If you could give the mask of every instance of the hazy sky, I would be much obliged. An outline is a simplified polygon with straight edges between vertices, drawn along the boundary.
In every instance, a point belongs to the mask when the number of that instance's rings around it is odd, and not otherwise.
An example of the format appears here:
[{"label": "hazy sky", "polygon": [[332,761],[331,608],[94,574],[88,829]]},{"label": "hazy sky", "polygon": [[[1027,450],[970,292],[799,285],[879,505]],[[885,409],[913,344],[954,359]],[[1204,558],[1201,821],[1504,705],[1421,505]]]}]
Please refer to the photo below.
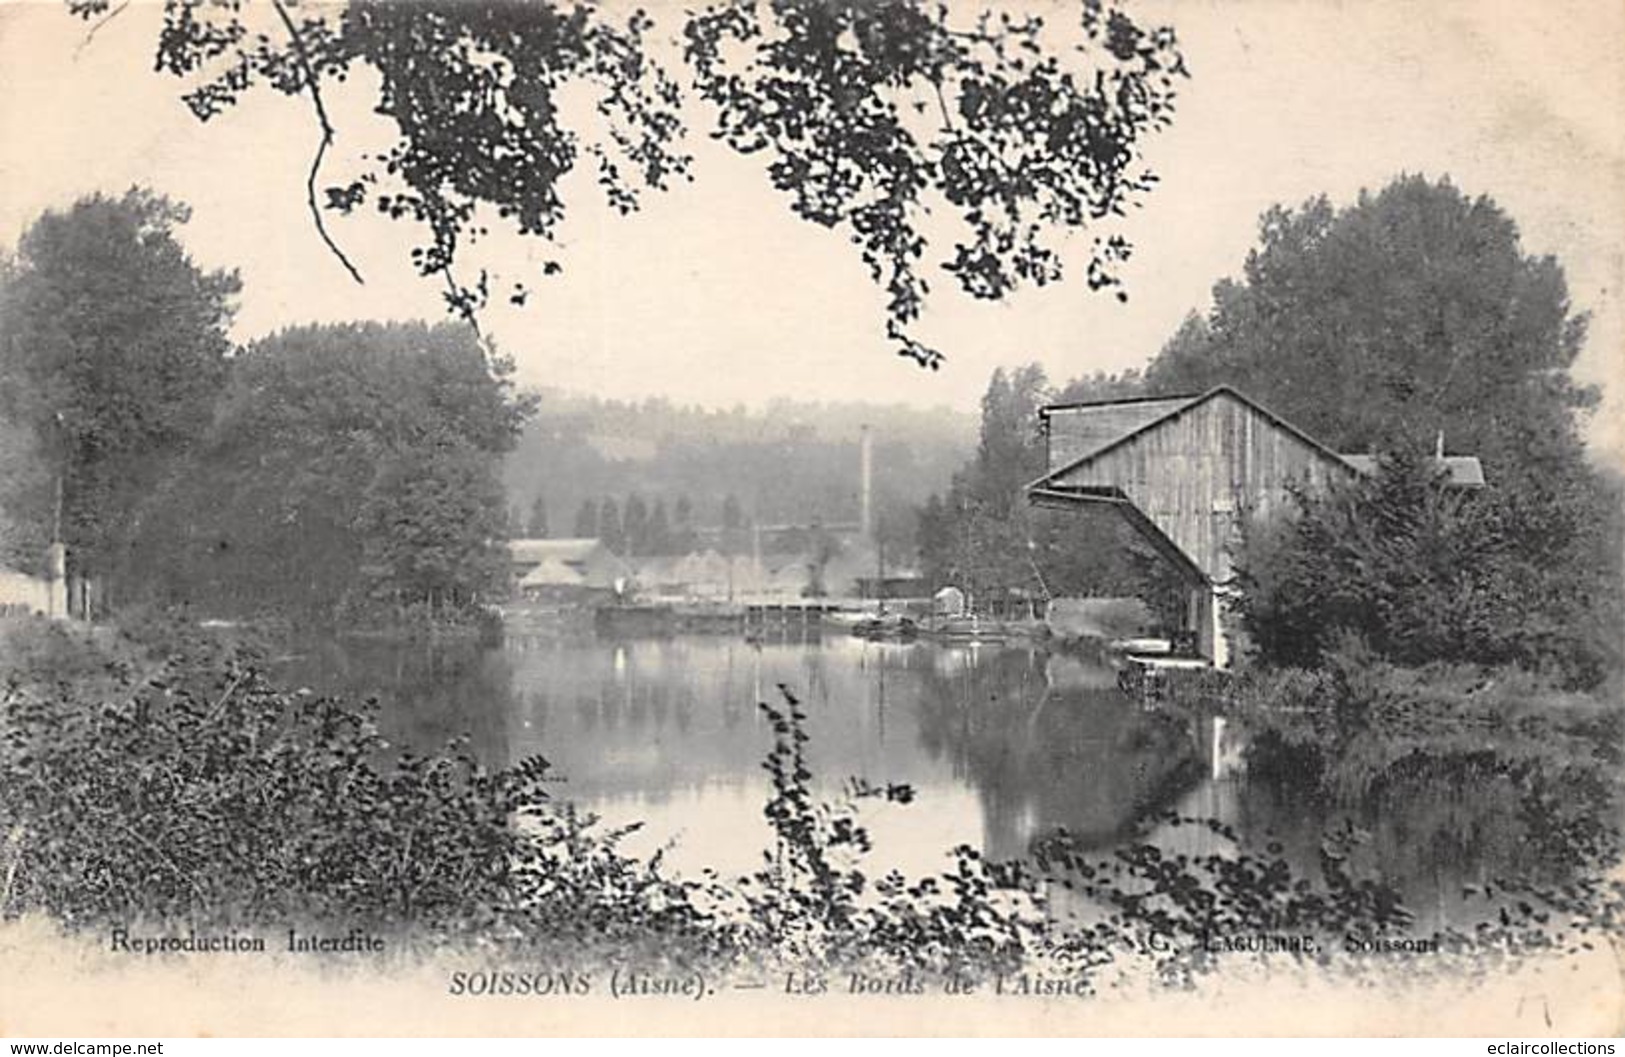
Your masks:
[{"label": "hazy sky", "polygon": [[[1122,229],[1138,246],[1126,275],[1129,303],[1090,293],[1081,280],[991,306],[960,297],[943,275],[922,335],[949,353],[945,369],[929,374],[894,356],[884,340],[880,298],[845,238],[793,218],[753,161],[736,158],[695,135],[695,183],[648,201],[644,213],[624,220],[601,208],[591,186],[581,187],[562,237],[565,275],[536,283],[526,309],[493,308],[485,323],[530,382],[625,398],[661,394],[680,402],[753,404],[778,395],[974,407],[992,367],[1040,360],[1054,379],[1145,364],[1190,309],[1206,310],[1213,280],[1238,272],[1263,208],[1325,192],[1340,204],[1404,171],[1450,176],[1466,193],[1492,195],[1520,224],[1527,251],[1555,254],[1566,268],[1575,305],[1595,315],[1581,376],[1594,381],[1619,372],[1625,343],[1625,6],[1621,0],[1385,3],[1320,0],[1168,0],[1131,6],[1142,20],[1174,24],[1191,67],[1174,127],[1152,142],[1148,155],[1164,182]],[[404,255],[416,232],[369,215],[331,222],[368,281],[356,287],[320,244],[304,211],[303,180],[316,134],[306,102],[262,94],[204,127],[178,101],[179,82],[150,72],[157,11],[135,4],[81,48],[85,30],[54,0],[0,5],[0,240],[10,244],[39,212],[92,190],[148,184],[195,207],[183,237],[202,264],[240,266],[245,283],[236,336],[247,339],[292,322],[442,316],[438,286],[411,274]],[[334,101],[341,137],[327,178],[338,183],[348,154],[384,142],[361,94]],[[486,250],[500,267],[552,255],[546,247],[499,239]],[[1609,423],[1624,420],[1619,392],[1609,393]]]}]

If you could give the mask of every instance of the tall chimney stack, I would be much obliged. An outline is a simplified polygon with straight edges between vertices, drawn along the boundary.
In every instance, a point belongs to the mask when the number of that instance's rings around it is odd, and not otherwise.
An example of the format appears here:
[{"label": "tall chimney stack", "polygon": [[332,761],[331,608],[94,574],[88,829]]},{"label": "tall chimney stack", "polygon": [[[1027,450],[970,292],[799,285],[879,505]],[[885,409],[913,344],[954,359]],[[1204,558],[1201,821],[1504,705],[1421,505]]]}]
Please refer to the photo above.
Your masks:
[{"label": "tall chimney stack", "polygon": [[873,524],[872,515],[872,439],[869,425],[862,425],[860,436],[860,538],[867,540],[872,537]]}]

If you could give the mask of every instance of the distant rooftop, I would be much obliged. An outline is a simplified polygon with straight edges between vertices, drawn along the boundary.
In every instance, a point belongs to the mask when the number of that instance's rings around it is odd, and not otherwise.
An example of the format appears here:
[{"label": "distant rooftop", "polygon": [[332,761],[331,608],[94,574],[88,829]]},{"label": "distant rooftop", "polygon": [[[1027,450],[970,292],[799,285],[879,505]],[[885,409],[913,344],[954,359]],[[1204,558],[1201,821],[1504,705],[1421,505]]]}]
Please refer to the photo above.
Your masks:
[{"label": "distant rooftop", "polygon": [[[1483,487],[1486,483],[1481,464],[1475,456],[1442,456],[1431,459],[1432,464],[1443,472],[1447,479],[1446,483],[1455,487]],[[1342,454],[1339,458],[1364,475],[1374,475],[1377,471],[1378,460],[1376,456],[1365,454]]]},{"label": "distant rooftop", "polygon": [[580,570],[572,567],[557,559],[549,558],[542,561],[527,573],[519,582],[521,588],[548,586],[583,586],[586,582],[586,575]]}]

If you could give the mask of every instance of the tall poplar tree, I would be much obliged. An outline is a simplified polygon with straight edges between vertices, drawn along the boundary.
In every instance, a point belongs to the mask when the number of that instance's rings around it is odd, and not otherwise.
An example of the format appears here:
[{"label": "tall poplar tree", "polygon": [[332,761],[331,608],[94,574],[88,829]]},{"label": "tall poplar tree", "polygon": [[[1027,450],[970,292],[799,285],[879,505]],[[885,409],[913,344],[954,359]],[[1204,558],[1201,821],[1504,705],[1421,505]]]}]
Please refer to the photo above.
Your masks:
[{"label": "tall poplar tree", "polygon": [[171,467],[206,431],[226,373],[230,344],[226,332],[240,286],[236,273],[198,268],[178,239],[190,214],[186,206],[148,190],[134,188],[118,198],[92,194],[65,210],[45,212],[21,237],[16,256],[0,271],[0,414],[32,435],[35,453],[56,485],[44,496],[36,488],[26,509],[11,514],[34,525],[33,538],[57,536],[66,544],[69,576],[96,580],[116,595],[120,572],[138,572],[128,550],[146,512],[146,501]]}]

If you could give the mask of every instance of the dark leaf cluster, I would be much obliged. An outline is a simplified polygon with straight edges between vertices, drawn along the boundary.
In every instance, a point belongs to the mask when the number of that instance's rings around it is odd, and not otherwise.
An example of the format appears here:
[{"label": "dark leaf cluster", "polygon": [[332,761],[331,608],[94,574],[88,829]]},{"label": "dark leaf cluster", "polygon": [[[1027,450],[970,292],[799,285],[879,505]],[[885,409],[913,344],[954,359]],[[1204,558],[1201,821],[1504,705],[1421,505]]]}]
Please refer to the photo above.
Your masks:
[{"label": "dark leaf cluster", "polygon": [[[1000,299],[1022,284],[1045,285],[1063,277],[1063,257],[1046,236],[1118,215],[1156,182],[1140,161],[1140,140],[1171,120],[1176,80],[1186,72],[1171,29],[1142,29],[1120,11],[1094,1],[1083,5],[1073,56],[1053,47],[1043,19],[989,11],[961,24],[947,6],[914,0],[738,0],[703,11],[686,25],[687,51],[699,92],[719,109],[718,136],[743,154],[766,153],[769,176],[803,219],[849,232],[873,278],[887,293],[888,332],[903,354],[935,368],[942,356],[909,337],[931,289],[920,268],[929,242],[925,217],[936,207],[948,211],[967,229],[943,266],[972,297]],[[1092,288],[1121,287],[1114,268],[1129,255],[1128,243],[1116,235],[1096,241],[1087,277]]]},{"label": "dark leaf cluster", "polygon": [[[1141,157],[1142,140],[1170,122],[1184,63],[1172,29],[1141,27],[1113,3],[1085,0],[1067,28],[999,9],[968,16],[932,0],[727,0],[683,17],[680,45],[695,95],[716,109],[716,136],[741,154],[765,154],[769,177],[800,217],[848,234],[886,298],[887,333],[903,354],[934,368],[943,355],[910,336],[930,289],[920,269],[931,237],[927,216],[942,208],[966,229],[942,265],[972,297],[991,298],[1062,279],[1065,258],[1054,237],[1122,214],[1155,184]],[[361,276],[325,229],[323,210],[347,213],[371,201],[383,215],[425,225],[430,239],[411,252],[420,273],[443,277],[450,308],[472,319],[490,295],[491,276],[457,280],[453,266],[494,217],[522,233],[552,240],[565,213],[565,180],[585,164],[612,208],[630,213],[645,189],[664,189],[689,172],[683,91],[648,14],[639,8],[620,17],[593,3],[350,0],[335,11],[291,0],[271,0],[268,10],[234,0],[166,0],[155,66],[190,83],[184,99],[199,119],[209,121],[257,86],[311,99],[320,134],[306,187],[317,230],[355,279]],[[318,187],[325,157],[337,134],[325,94],[363,71],[378,78],[374,110],[395,125],[397,141],[338,186]],[[1117,268],[1131,250],[1121,235],[1096,238],[1086,274],[1090,288],[1122,290]],[[111,17],[103,3],[67,0],[69,11],[86,19]],[[527,288],[519,281],[509,299],[522,304]]]}]

